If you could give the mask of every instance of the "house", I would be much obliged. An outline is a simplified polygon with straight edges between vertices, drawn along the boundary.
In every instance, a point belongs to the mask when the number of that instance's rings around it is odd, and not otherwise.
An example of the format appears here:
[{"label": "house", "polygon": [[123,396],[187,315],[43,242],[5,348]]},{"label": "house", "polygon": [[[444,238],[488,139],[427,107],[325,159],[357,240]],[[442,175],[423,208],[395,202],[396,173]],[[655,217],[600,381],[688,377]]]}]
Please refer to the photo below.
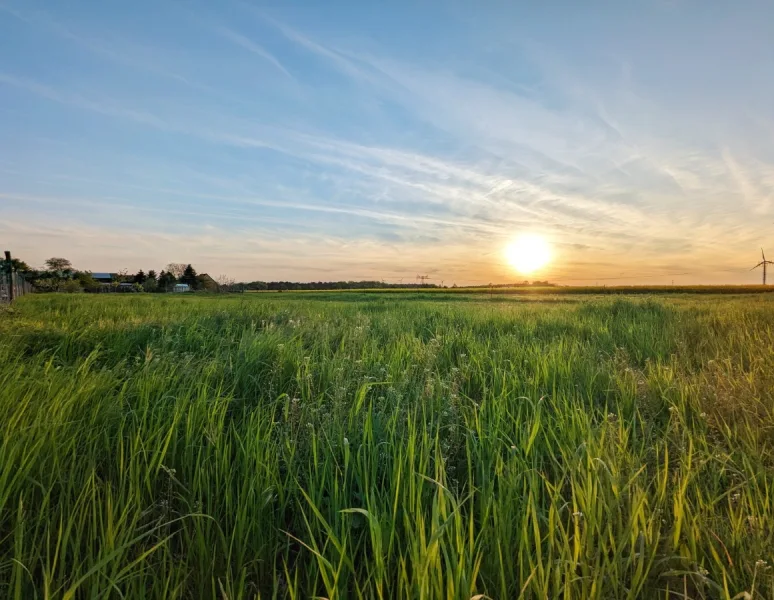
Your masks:
[{"label": "house", "polygon": [[218,291],[219,287],[217,283],[212,277],[205,273],[204,273],[197,276],[198,281],[200,289],[208,291]]},{"label": "house", "polygon": [[188,284],[180,283],[176,283],[173,288],[173,292],[186,292],[190,291],[190,287]]}]

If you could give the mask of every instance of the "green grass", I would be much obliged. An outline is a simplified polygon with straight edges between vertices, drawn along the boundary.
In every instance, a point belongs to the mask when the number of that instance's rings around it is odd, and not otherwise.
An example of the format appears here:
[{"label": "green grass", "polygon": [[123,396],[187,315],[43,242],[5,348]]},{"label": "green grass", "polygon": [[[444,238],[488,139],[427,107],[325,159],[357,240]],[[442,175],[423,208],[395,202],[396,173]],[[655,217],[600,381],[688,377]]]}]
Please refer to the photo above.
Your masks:
[{"label": "green grass", "polygon": [[679,297],[460,297],[434,294],[256,294],[228,297],[31,295],[0,314],[0,598],[457,598],[774,598],[774,554],[774,298],[768,295]]}]

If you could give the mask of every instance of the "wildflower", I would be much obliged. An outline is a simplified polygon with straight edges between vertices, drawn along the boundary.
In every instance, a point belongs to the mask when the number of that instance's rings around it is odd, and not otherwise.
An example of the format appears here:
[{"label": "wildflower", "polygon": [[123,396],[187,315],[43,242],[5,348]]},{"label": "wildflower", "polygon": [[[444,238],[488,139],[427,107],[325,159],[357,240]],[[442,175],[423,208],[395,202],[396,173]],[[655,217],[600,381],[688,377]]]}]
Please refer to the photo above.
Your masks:
[{"label": "wildflower", "polygon": [[515,445],[511,445],[510,447],[511,451],[515,451],[516,450],[516,446]]},{"label": "wildflower", "polygon": [[579,511],[577,511],[572,513],[572,515],[574,518],[579,520],[583,518],[584,516],[583,512]]},{"label": "wildflower", "polygon": [[673,413],[677,411],[677,408],[674,406],[670,406],[668,410],[669,410],[669,412]]},{"label": "wildflower", "polygon": [[343,440],[344,446],[348,446],[349,445],[349,441],[347,437],[343,437],[345,438]]},{"label": "wildflower", "polygon": [[299,402],[299,398],[295,397],[291,399],[292,404],[297,405]]},{"label": "wildflower", "polygon": [[756,569],[767,570],[768,570],[769,567],[768,562],[762,559],[760,559],[756,561],[755,566]]},{"label": "wildflower", "polygon": [[313,429],[313,424],[311,422],[307,422],[306,425],[306,427],[311,429],[312,427]]},{"label": "wildflower", "polygon": [[741,496],[739,492],[735,492],[731,497],[731,501],[735,503],[736,502],[738,502]]},{"label": "wildflower", "polygon": [[704,567],[700,566],[698,569],[698,572],[701,576],[706,577],[710,574],[709,573]]},{"label": "wildflower", "polygon": [[699,414],[700,418],[705,419],[707,417],[707,413],[705,412],[703,412]]},{"label": "wildflower", "polygon": [[608,422],[614,423],[617,419],[617,415],[614,413],[608,413],[607,418]]}]

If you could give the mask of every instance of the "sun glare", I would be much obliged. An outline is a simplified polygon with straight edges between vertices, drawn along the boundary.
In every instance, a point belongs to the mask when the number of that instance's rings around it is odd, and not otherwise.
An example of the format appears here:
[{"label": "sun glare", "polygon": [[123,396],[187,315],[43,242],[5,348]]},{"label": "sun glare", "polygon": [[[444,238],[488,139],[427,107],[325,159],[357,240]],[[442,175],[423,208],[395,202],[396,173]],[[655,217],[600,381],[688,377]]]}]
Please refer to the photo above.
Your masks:
[{"label": "sun glare", "polygon": [[534,234],[523,234],[517,238],[507,246],[505,253],[509,264],[522,274],[529,274],[545,266],[551,260],[551,250],[547,241],[541,236]]}]

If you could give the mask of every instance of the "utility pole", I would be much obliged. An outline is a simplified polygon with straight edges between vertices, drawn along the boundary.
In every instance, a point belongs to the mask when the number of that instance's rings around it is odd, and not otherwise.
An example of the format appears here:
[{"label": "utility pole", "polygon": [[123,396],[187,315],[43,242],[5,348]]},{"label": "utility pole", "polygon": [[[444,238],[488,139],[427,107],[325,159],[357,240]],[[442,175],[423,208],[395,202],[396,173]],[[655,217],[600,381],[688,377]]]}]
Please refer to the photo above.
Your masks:
[{"label": "utility pole", "polygon": [[763,249],[761,249],[762,255],[762,261],[756,265],[750,270],[753,270],[759,267],[762,267],[762,282],[764,286],[767,284],[767,265],[770,264],[774,265],[774,261],[769,261],[765,259],[765,255]]}]

